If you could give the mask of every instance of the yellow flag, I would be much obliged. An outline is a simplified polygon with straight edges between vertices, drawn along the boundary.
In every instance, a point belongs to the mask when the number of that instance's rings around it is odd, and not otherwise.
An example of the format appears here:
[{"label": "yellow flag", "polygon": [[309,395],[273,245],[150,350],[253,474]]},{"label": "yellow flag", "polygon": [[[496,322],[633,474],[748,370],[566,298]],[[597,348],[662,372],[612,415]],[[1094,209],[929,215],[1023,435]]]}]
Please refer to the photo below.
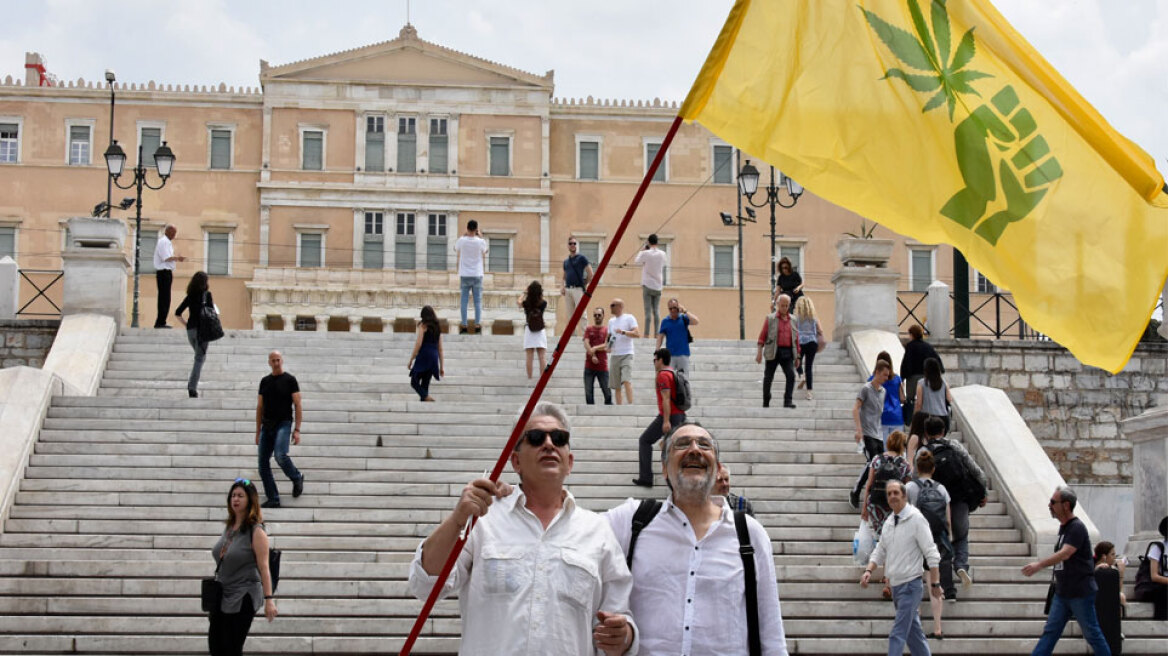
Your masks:
[{"label": "yellow flag", "polygon": [[921,242],[952,244],[985,276],[1011,291],[1026,322],[1070,349],[1082,362],[1116,372],[1124,366],[1149,320],[1168,271],[1168,192],[1150,157],[1116,131],[984,0],[738,0],[683,107],[681,116],[700,123],[725,140],[781,169],[819,196]]}]

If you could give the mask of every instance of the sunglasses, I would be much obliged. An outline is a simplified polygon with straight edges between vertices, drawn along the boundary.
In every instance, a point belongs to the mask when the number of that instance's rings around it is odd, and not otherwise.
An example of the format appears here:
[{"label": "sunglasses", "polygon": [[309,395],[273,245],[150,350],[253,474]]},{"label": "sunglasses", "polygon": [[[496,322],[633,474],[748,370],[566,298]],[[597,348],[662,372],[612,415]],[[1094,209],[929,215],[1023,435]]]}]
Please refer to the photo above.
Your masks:
[{"label": "sunglasses", "polygon": [[543,445],[547,437],[551,438],[552,444],[556,447],[563,447],[567,445],[569,441],[570,435],[569,431],[557,429],[552,430],[530,429],[525,432],[523,436],[532,447],[539,447]]},{"label": "sunglasses", "polygon": [[613,304],[610,304],[610,308],[614,308],[618,306],[620,304],[615,303],[611,303]]},{"label": "sunglasses", "polygon": [[252,487],[252,483],[249,479],[243,478],[236,478],[233,483],[241,483],[245,486]]},{"label": "sunglasses", "polygon": [[575,242],[568,242],[568,245],[571,246],[577,246],[577,243]]}]

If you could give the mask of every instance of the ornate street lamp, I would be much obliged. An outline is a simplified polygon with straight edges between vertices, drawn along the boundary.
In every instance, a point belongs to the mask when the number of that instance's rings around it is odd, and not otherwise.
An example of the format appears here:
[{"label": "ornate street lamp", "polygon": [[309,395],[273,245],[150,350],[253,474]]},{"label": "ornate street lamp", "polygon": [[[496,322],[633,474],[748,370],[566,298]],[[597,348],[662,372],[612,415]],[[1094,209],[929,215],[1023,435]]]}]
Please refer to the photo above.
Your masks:
[{"label": "ornate street lamp", "polygon": [[[739,188],[741,195],[746,197],[748,203],[757,209],[769,205],[770,211],[771,268],[771,293],[773,297],[777,285],[776,228],[776,207],[793,208],[797,203],[804,190],[803,186],[791,178],[780,172],[777,185],[774,166],[770,166],[770,184],[765,188],[766,198],[760,203],[753,202],[753,195],[758,191],[759,171],[747,160],[739,173]],[[785,189],[790,199],[789,203],[784,203],[780,194],[780,189]]]},{"label": "ornate street lamp", "polygon": [[142,146],[139,144],[137,164],[132,170],[134,176],[133,181],[123,187],[117,180],[123,174],[126,158],[125,153],[116,140],[112,140],[104,154],[110,179],[118,188],[128,190],[132,188],[136,189],[135,208],[136,206],[135,224],[134,273],[132,319],[131,327],[139,327],[139,288],[142,208],[142,197],[143,187],[158,191],[165,186],[173,170],[175,155],[164,140],[154,154],[154,160],[160,182],[156,187],[147,182],[147,168],[143,162]]}]

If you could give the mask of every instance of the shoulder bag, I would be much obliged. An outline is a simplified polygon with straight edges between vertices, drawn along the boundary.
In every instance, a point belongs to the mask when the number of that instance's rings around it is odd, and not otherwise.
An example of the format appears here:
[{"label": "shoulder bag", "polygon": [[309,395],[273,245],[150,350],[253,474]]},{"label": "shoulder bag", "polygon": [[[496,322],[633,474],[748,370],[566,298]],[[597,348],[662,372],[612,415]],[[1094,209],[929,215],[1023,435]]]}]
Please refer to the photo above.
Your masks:
[{"label": "shoulder bag", "polygon": [[216,312],[213,304],[209,302],[209,292],[204,292],[203,299],[203,305],[199,316],[198,333],[198,340],[201,342],[210,342],[215,341],[223,337],[224,333],[218,313]]}]

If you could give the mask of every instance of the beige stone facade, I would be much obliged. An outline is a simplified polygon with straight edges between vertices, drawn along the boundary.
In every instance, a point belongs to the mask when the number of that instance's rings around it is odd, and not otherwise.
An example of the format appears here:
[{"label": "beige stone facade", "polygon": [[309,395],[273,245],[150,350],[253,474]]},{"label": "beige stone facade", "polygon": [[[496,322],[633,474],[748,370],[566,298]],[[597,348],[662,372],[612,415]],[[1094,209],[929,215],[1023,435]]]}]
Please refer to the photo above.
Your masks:
[{"label": "beige stone facade", "polygon": [[[203,268],[212,274],[212,290],[229,328],[376,330],[406,327],[421,303],[431,303],[450,324],[458,319],[458,280],[452,246],[469,219],[477,219],[492,247],[486,279],[487,329],[507,332],[519,324],[514,300],[533,278],[557,293],[566,239],[576,234],[586,255],[604,252],[677,108],[676,103],[554,98],[554,74],[535,75],[426,42],[408,25],[394,40],[277,67],[261,61],[259,89],[197,88],[118,83],[114,135],[134,163],[138,144],[165,140],[178,156],[174,174],[164,189],[144,194],[144,251],[167,222],[178,226],[177,252],[189,258],[175,273],[175,306],[191,273]],[[65,218],[87,213],[105,197],[107,176],[102,155],[110,136],[108,87],[81,80],[43,88],[30,81],[0,81],[0,251],[9,243],[22,269],[59,269]],[[699,125],[684,125],[667,154],[661,180],[652,185],[606,273],[593,306],[619,295],[642,322],[640,271],[629,264],[646,236],[656,232],[671,256],[665,297],[676,295],[703,319],[697,337],[738,336],[737,229],[722,225],[718,213],[737,211],[732,168],[714,171],[732,150]],[[833,323],[831,276],[838,266],[834,245],[842,233],[858,229],[860,218],[807,192],[793,210],[778,209],[777,245],[795,260],[828,330]],[[768,306],[770,282],[769,212],[762,208],[744,230],[747,339],[753,338]],[[902,289],[951,278],[951,250],[912,243],[897,239],[891,267],[901,273]],[[155,285],[150,272],[142,277],[142,325],[153,320]],[[114,189],[114,201],[133,194]]]}]

